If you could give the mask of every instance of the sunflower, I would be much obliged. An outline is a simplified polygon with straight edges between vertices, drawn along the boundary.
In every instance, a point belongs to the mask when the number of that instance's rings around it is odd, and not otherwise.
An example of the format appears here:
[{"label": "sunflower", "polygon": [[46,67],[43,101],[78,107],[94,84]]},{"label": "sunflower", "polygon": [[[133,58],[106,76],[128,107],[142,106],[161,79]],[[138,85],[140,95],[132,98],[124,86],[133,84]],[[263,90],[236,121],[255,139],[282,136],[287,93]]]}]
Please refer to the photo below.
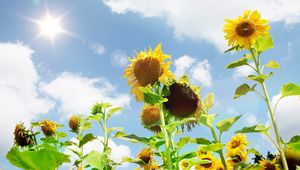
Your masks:
[{"label": "sunflower", "polygon": [[300,151],[294,150],[296,149],[286,148],[284,152],[286,157],[287,163],[290,170],[296,170],[296,167],[299,166],[300,166]]},{"label": "sunflower", "polygon": [[142,150],[138,155],[138,159],[143,160],[145,163],[150,165],[152,162],[153,155],[154,153],[151,148],[146,148]]},{"label": "sunflower", "polygon": [[32,132],[26,129],[22,123],[21,124],[17,124],[14,131],[15,143],[17,146],[21,146],[22,147],[27,146],[34,143],[33,138]]},{"label": "sunflower", "polygon": [[272,161],[263,159],[260,161],[260,164],[263,169],[261,170],[280,170],[279,166],[280,165],[276,163],[276,159],[275,157]]},{"label": "sunflower", "polygon": [[226,24],[224,25],[225,39],[228,40],[228,45],[231,46],[238,46],[243,47],[247,49],[250,49],[253,44],[255,43],[258,38],[263,36],[269,34],[270,27],[268,24],[269,21],[261,18],[261,14],[256,10],[255,11],[251,11],[245,10],[243,16],[240,16],[235,19],[228,19],[226,20]]},{"label": "sunflower", "polygon": [[143,51],[139,53],[137,53],[135,58],[131,59],[129,59],[131,63],[125,70],[124,73],[124,77],[128,78],[128,86],[132,85],[131,93],[134,94],[137,101],[143,101],[144,97],[143,92],[138,88],[140,87],[144,87],[148,85],[152,85],[156,82],[158,81],[163,83],[166,84],[168,83],[170,79],[173,79],[173,75],[169,69],[171,62],[165,62],[165,60],[170,58],[170,56],[163,53],[161,49],[161,44],[158,44],[154,51],[151,48],[147,51]]},{"label": "sunflower", "polygon": [[46,119],[42,121],[41,120],[40,124],[42,131],[46,137],[48,137],[53,136],[56,132],[58,126],[57,123],[54,122]]},{"label": "sunflower", "polygon": [[156,122],[160,120],[160,109],[156,106],[145,105],[140,115],[141,117],[142,124],[146,126],[149,126],[149,130],[155,133],[157,133],[161,132],[161,129],[159,125],[150,126],[152,125],[156,123]]},{"label": "sunflower", "polygon": [[180,161],[179,166],[180,164],[180,169],[183,170],[189,170],[191,167],[191,165],[189,161],[185,159],[184,159]]},{"label": "sunflower", "polygon": [[227,155],[228,157],[233,158],[239,156],[242,158],[244,155],[241,154],[244,153],[247,145],[248,145],[248,140],[247,142],[246,135],[244,134],[237,134],[236,136],[232,137],[230,142],[227,145]]},{"label": "sunflower", "polygon": [[70,119],[69,120],[69,126],[73,131],[77,131],[80,125],[80,117],[76,115],[72,115]]},{"label": "sunflower", "polygon": [[[201,114],[201,103],[200,96],[198,95],[200,88],[196,86],[191,85],[186,75],[185,75],[180,78],[178,82],[175,82],[169,86],[169,94],[165,96],[168,100],[168,101],[164,103],[164,107],[168,110],[170,114],[179,119],[187,118],[190,117],[199,118]],[[188,122],[186,125],[188,126],[188,130],[189,130],[194,126],[195,122]]]},{"label": "sunflower", "polygon": [[200,164],[195,166],[195,170],[215,170],[220,167],[220,161],[209,152],[205,152],[207,153],[198,154],[198,158],[204,160],[208,160],[212,162],[210,163],[204,164]]}]

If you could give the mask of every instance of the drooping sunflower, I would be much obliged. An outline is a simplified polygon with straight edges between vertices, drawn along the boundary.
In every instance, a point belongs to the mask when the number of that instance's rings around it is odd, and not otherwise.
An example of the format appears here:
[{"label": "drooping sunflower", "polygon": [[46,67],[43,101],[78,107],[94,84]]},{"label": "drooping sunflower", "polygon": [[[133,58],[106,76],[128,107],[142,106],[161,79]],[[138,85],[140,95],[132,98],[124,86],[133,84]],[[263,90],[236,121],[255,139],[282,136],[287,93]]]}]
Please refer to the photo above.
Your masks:
[{"label": "drooping sunflower", "polygon": [[44,119],[46,120],[44,120],[40,122],[40,126],[42,130],[42,131],[46,137],[48,137],[52,136],[56,133],[58,126],[58,124],[57,123],[50,120]]},{"label": "drooping sunflower", "polygon": [[160,109],[156,106],[145,105],[140,115],[142,124],[146,126],[149,126],[149,130],[155,133],[157,133],[161,132],[161,129],[159,125],[152,125],[154,124],[160,120]]},{"label": "drooping sunflower", "polygon": [[132,63],[125,69],[124,73],[124,77],[128,78],[128,85],[130,86],[132,85],[131,93],[134,94],[137,101],[143,101],[144,97],[143,92],[138,88],[140,87],[144,87],[148,85],[152,85],[156,82],[158,81],[167,84],[170,80],[174,78],[173,74],[172,73],[169,69],[171,62],[165,62],[166,59],[170,59],[169,55],[163,53],[161,49],[161,44],[158,44],[156,48],[153,51],[151,48],[147,51],[143,51],[139,53],[137,53],[135,58],[128,60]]},{"label": "drooping sunflower", "polygon": [[237,157],[238,156],[243,157],[242,153],[244,153],[246,148],[248,144],[248,142],[245,134],[237,134],[237,135],[231,138],[230,142],[228,142],[227,147],[227,156],[231,158]]},{"label": "drooping sunflower", "polygon": [[[296,170],[297,166],[300,166],[300,151],[295,150],[291,148],[286,148],[284,152],[286,157],[287,163],[290,170]],[[281,161],[280,158],[279,160]]]},{"label": "drooping sunflower", "polygon": [[33,136],[32,137],[32,132],[26,129],[22,123],[21,124],[17,124],[14,131],[14,135],[15,143],[17,146],[21,146],[22,147],[27,146],[34,143]]},{"label": "drooping sunflower", "polygon": [[[168,101],[164,103],[164,107],[168,110],[170,114],[177,118],[181,119],[190,117],[199,118],[201,114],[201,98],[199,94],[199,92],[200,88],[195,86],[191,85],[186,75],[185,75],[181,77],[179,81],[174,83],[170,85],[169,90],[169,94],[165,96],[168,100]],[[188,126],[188,130],[190,130],[193,125],[194,127],[194,122],[188,122],[186,125]]]},{"label": "drooping sunflower", "polygon": [[244,48],[248,49],[255,43],[258,38],[263,36],[269,34],[270,27],[268,24],[269,21],[261,18],[261,14],[256,10],[255,11],[251,11],[245,10],[243,16],[240,16],[235,19],[228,19],[226,20],[226,24],[224,25],[225,39],[228,40],[228,45],[231,46],[235,46],[237,45]]},{"label": "drooping sunflower", "polygon": [[263,169],[261,170],[280,170],[279,165],[278,163],[277,165],[277,160],[275,157],[272,161],[263,159],[260,161],[260,164]]},{"label": "drooping sunflower", "polygon": [[195,170],[217,170],[215,169],[220,168],[220,161],[209,152],[201,152],[200,155],[198,150],[198,158],[202,160],[208,160],[212,162],[210,163],[204,164],[200,164],[195,166]]}]

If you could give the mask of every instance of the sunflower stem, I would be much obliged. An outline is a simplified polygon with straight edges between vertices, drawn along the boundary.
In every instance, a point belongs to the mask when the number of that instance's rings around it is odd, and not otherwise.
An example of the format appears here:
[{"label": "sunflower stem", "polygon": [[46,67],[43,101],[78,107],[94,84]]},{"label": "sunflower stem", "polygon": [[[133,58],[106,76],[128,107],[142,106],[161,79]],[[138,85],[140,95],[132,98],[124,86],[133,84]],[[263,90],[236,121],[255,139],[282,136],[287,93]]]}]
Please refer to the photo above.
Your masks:
[{"label": "sunflower stem", "polygon": [[170,141],[169,136],[167,132],[167,130],[165,126],[166,125],[165,122],[164,113],[162,107],[162,105],[160,105],[160,115],[161,127],[164,137],[165,142],[166,156],[165,160],[164,160],[167,167],[165,167],[169,170],[172,170],[173,169],[171,160],[170,149],[170,143],[169,143]]},{"label": "sunflower stem", "polygon": [[[219,151],[218,154],[219,154],[223,165],[225,170],[227,170],[227,166],[223,153],[223,149]],[[215,143],[220,143],[219,138],[218,138],[216,133],[213,127],[210,127],[210,129],[215,141]]]},{"label": "sunflower stem", "polygon": [[[284,170],[288,170],[288,167],[286,159],[284,152],[284,144],[281,139],[277,124],[274,114],[274,112],[271,106],[271,104],[268,92],[266,86],[265,82],[264,81],[260,83],[260,84],[262,88],[265,101],[267,105],[271,119],[274,131],[276,136],[276,140],[278,148],[277,148],[279,152]],[[253,58],[258,76],[262,75],[262,72],[260,68],[260,64],[259,55],[256,56],[253,51],[252,48],[250,51]]]}]

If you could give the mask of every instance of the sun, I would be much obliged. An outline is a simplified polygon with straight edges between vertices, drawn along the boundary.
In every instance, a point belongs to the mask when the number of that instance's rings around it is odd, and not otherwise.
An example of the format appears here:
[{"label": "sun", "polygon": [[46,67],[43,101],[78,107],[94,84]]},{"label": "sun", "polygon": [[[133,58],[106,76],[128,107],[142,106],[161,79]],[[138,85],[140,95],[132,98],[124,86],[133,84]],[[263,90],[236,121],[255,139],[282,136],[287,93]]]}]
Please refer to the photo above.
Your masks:
[{"label": "sun", "polygon": [[38,22],[38,26],[39,25],[41,30],[40,35],[45,36],[47,36],[52,39],[58,34],[63,32],[63,29],[61,25],[61,18],[57,17],[57,18],[52,16],[49,14],[47,14],[45,18],[42,20]]}]

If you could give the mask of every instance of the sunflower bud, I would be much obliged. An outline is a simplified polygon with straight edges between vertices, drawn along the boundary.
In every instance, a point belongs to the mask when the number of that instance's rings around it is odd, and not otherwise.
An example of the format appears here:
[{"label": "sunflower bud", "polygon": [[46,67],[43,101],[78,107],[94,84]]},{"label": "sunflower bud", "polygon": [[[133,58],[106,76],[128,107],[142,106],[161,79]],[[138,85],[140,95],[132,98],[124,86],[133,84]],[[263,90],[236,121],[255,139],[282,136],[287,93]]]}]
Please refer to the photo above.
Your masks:
[{"label": "sunflower bud", "polygon": [[[141,113],[141,120],[143,125],[150,126],[154,124],[155,123],[160,120],[160,109],[156,106],[146,106]],[[161,129],[159,125],[155,125],[149,128],[152,132],[158,133],[161,132]]]},{"label": "sunflower bud", "polygon": [[41,129],[45,136],[48,137],[52,136],[56,133],[57,127],[57,123],[54,122],[46,119],[40,122]]},{"label": "sunflower bud", "polygon": [[34,143],[31,132],[24,127],[23,124],[17,124],[14,131],[15,143],[17,146],[21,146],[22,147],[27,146]]},{"label": "sunflower bud", "polygon": [[77,131],[80,125],[80,118],[78,116],[74,115],[69,119],[69,126],[73,131]]},{"label": "sunflower bud", "polygon": [[153,154],[153,150],[152,152],[151,148],[146,148],[142,150],[138,155],[138,159],[143,160],[146,164],[150,164],[152,159]]}]

